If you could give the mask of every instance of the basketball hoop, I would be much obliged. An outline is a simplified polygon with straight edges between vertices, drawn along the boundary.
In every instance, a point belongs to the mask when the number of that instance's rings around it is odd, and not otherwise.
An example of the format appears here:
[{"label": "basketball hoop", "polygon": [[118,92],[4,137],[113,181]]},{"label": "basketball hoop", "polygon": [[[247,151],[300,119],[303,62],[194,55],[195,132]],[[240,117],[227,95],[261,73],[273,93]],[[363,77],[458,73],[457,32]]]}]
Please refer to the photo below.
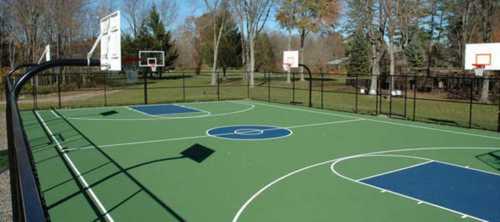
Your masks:
[{"label": "basketball hoop", "polygon": [[483,75],[484,70],[486,66],[485,64],[472,64],[474,67],[475,76],[482,77]]},{"label": "basketball hoop", "polygon": [[139,51],[139,57],[138,55],[139,61],[139,67],[143,67],[148,68],[153,72],[156,72],[158,67],[164,67],[165,65],[165,52],[163,51],[155,51],[141,50],[143,51]]}]

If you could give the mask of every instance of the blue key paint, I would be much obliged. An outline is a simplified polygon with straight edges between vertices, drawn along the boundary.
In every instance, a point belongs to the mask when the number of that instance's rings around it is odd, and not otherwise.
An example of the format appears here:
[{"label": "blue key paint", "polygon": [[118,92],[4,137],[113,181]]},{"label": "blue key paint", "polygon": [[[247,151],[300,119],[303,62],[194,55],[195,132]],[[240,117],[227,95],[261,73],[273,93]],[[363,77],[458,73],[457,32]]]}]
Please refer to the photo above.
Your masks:
[{"label": "blue key paint", "polygon": [[160,104],[158,105],[146,105],[130,106],[131,108],[149,115],[170,115],[182,113],[189,113],[200,112],[199,110],[193,109],[187,107],[169,104]]},{"label": "blue key paint", "polygon": [[489,221],[500,221],[500,176],[495,174],[478,171],[439,162],[429,162],[429,163],[374,177],[362,180],[360,182],[372,185],[380,188],[411,197],[430,203],[434,204],[472,216]]}]

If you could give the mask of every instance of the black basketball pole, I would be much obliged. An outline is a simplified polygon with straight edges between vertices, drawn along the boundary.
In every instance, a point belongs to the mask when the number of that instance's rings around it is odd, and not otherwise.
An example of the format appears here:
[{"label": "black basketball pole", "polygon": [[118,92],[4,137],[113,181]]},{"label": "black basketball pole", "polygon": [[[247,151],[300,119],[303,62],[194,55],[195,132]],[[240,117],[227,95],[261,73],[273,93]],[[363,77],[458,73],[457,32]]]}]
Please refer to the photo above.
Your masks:
[{"label": "black basketball pole", "polygon": [[301,67],[305,68],[308,73],[309,77],[309,107],[312,107],[312,81],[313,81],[311,72],[309,68],[307,66],[303,64],[299,64],[299,67]]}]

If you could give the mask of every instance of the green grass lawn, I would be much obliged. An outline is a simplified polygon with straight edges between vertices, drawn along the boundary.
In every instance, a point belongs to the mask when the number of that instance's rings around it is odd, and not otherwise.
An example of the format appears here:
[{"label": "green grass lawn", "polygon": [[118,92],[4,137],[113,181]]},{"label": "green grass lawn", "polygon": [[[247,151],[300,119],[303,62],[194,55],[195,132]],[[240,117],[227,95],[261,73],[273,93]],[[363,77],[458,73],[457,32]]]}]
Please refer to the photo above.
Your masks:
[{"label": "green grass lawn", "polygon": [[[289,103],[292,98],[292,84],[286,82],[286,75],[273,74],[271,81],[271,88],[269,90],[264,73],[256,73],[255,87],[248,89],[247,84],[241,73],[228,73],[226,77],[221,80],[219,89],[215,86],[210,85],[211,76],[207,73],[200,75],[193,75],[184,74],[185,79],[179,74],[171,74],[171,78],[163,79],[148,79],[148,103],[167,103],[185,101],[196,101],[226,99],[239,99],[250,98],[260,100],[268,100],[281,103]],[[425,94],[419,93],[414,110],[413,92],[409,90],[407,101],[402,97],[392,97],[392,107],[388,96],[382,99],[380,110],[383,114],[396,114],[404,118],[465,127],[469,126],[469,100],[448,100],[443,93]],[[66,107],[109,106],[118,105],[141,104],[145,102],[144,86],[139,79],[137,84],[125,84],[125,78],[111,80],[104,94],[104,87],[62,93],[63,101],[61,106]],[[350,112],[356,111],[360,113],[375,114],[377,109],[376,96],[366,95],[358,95],[356,104],[356,89],[348,84],[348,78],[335,78],[323,82],[323,98],[321,98],[321,85],[320,81],[313,82],[313,107]],[[497,130],[497,119],[498,105],[490,104],[473,104],[472,109],[472,127],[491,130]],[[308,81],[295,81],[295,100],[308,105]],[[38,106],[43,109],[51,106],[58,107],[57,94],[53,93],[50,101],[44,101],[39,99]],[[88,93],[95,92],[96,96],[84,97],[70,97],[76,93]],[[33,107],[32,103],[22,103],[22,109],[29,109]],[[444,99],[437,102],[436,98]],[[32,97],[25,95],[28,99]]]}]

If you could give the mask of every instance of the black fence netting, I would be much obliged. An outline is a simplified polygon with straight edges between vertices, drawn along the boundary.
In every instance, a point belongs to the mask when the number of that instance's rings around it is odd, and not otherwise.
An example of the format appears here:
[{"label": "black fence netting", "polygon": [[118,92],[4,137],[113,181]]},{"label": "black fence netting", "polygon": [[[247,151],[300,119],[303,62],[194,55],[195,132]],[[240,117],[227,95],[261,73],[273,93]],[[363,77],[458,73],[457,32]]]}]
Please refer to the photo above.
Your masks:
[{"label": "black fence netting", "polygon": [[249,73],[238,71],[217,72],[214,76],[212,72],[178,71],[165,72],[161,74],[153,74],[143,70],[131,70],[119,73],[103,72],[94,70],[86,71],[66,69],[63,73],[51,69],[26,85],[21,94],[19,103],[21,109],[42,109],[52,107],[64,108],[94,106],[108,106],[192,101],[249,99],[309,106],[309,81],[311,81],[311,90],[312,106],[317,108],[376,115],[464,127],[498,131],[500,83],[498,78],[483,78],[470,75],[456,76],[448,76],[382,75],[378,76],[360,75],[338,75],[314,73],[310,79],[307,74],[303,79],[300,73],[285,73],[255,72],[252,81]]},{"label": "black fence netting", "polygon": [[37,175],[35,170],[31,153],[31,148],[26,139],[25,130],[24,130],[20,112],[19,112],[14,91],[13,83],[7,76],[4,80],[6,120],[8,143],[8,150],[11,187],[12,205],[13,211],[13,221],[46,221],[47,215],[42,196],[40,195]]}]

